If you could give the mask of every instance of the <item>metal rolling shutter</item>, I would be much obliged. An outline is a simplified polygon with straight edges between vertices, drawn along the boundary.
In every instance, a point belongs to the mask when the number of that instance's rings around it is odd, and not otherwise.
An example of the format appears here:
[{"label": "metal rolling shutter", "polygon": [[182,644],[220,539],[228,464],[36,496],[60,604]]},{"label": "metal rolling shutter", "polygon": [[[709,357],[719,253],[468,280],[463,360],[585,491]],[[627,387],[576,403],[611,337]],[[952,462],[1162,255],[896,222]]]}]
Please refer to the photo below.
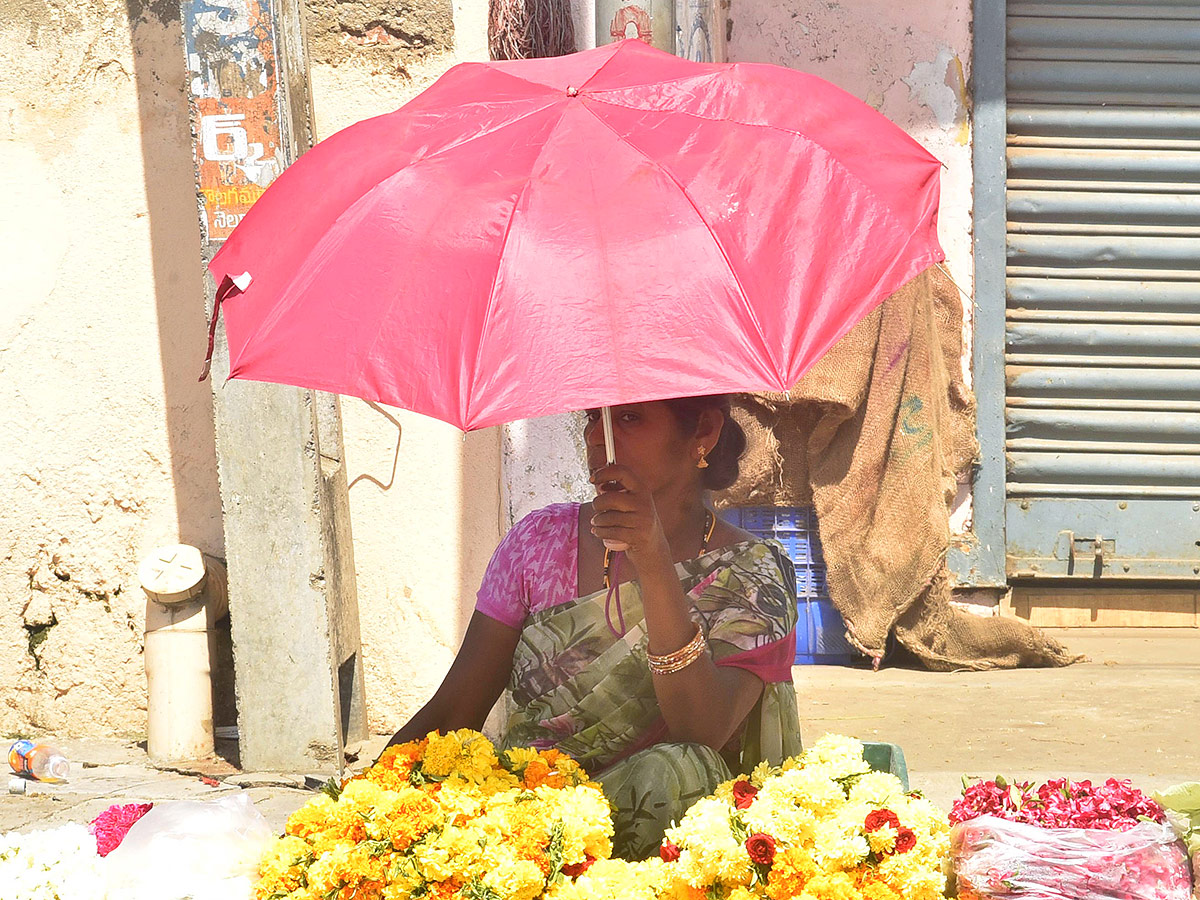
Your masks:
[{"label": "metal rolling shutter", "polygon": [[1161,3],[1079,2],[1010,2],[1007,8],[1007,134],[1006,515],[1008,572],[1011,577],[1189,578],[1200,575],[1200,0]]}]

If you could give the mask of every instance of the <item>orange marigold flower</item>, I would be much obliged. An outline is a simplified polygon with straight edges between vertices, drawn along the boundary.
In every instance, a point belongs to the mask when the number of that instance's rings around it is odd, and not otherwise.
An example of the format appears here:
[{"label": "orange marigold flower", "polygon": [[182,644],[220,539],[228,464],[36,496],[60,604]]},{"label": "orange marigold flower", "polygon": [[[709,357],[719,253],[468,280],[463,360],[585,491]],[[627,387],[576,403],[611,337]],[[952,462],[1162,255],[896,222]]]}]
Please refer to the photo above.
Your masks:
[{"label": "orange marigold flower", "polygon": [[767,896],[773,900],[789,900],[802,894],[806,885],[819,870],[809,854],[800,847],[791,846],[779,849],[775,856],[766,887]]},{"label": "orange marigold flower", "polygon": [[524,771],[524,784],[527,789],[534,789],[544,783],[551,770],[549,765],[542,759],[536,759],[529,762]]}]

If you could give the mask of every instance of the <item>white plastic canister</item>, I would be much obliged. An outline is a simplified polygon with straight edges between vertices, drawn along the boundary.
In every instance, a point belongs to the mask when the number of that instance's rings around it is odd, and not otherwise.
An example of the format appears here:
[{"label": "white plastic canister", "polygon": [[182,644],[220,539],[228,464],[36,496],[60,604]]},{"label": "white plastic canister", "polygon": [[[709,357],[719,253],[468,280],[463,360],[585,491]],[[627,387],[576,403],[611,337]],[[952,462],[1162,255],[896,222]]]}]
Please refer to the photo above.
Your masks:
[{"label": "white plastic canister", "polygon": [[211,661],[214,657],[214,625],[228,609],[226,568],[217,560],[204,557],[197,548],[187,545],[170,545],[156,550],[140,562],[138,576],[147,598],[144,655],[148,686],[148,754],[153,761],[177,761],[201,759],[214,753]]}]

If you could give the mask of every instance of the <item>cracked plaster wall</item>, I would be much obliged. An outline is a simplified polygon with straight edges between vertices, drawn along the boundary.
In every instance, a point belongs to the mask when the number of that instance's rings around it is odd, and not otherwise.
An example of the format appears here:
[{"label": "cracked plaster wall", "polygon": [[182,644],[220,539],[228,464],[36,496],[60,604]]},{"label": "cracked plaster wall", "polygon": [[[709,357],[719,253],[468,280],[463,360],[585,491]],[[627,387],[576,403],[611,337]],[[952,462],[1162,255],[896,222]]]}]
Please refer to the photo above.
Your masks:
[{"label": "cracked plaster wall", "polygon": [[[0,268],[6,279],[0,310],[0,559],[0,735],[46,732],[83,736],[143,733],[146,702],[142,649],[145,600],[134,575],[138,559],[158,545],[183,541],[224,556],[209,384],[195,382],[206,338],[180,24],[174,0],[0,0]],[[447,426],[347,399],[345,429],[370,722],[377,731],[394,728],[433,690],[445,671],[473,605],[473,592],[499,533],[499,436],[494,432],[463,436]],[[486,58],[486,0],[450,0],[392,5],[310,0],[309,21],[313,102],[319,135],[399,106],[459,59]],[[398,421],[405,430],[397,452]]]},{"label": "cracked plaster wall", "polygon": [[[158,154],[152,172],[143,165],[143,146],[169,146],[178,122],[172,110],[172,84],[138,68],[127,6],[115,1],[0,0],[0,215],[0,267],[6,282],[0,307],[0,572],[0,734],[44,730],[68,733],[136,733],[144,729],[145,691],[141,648],[145,604],[133,573],[140,554],[158,544],[183,538],[219,555],[222,549],[208,388],[170,374],[164,360],[193,357],[187,348],[204,333],[202,306],[186,307],[199,289],[197,220],[151,207],[161,185],[180,171],[177,159]],[[159,24],[142,24],[141,51],[152,55],[173,40]]]}]

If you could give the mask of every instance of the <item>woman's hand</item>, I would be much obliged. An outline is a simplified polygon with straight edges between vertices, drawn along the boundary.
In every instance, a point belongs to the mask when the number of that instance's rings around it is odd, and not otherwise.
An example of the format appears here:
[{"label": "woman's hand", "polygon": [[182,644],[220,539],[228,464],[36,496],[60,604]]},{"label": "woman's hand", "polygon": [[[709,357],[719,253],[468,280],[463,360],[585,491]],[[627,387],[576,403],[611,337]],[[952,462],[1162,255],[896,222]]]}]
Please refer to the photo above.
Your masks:
[{"label": "woman's hand", "polygon": [[656,510],[653,496],[630,469],[617,463],[603,467],[592,473],[591,482],[597,486],[598,493],[592,504],[591,530],[609,549],[624,551],[635,568],[662,563],[671,564],[671,551]]}]

